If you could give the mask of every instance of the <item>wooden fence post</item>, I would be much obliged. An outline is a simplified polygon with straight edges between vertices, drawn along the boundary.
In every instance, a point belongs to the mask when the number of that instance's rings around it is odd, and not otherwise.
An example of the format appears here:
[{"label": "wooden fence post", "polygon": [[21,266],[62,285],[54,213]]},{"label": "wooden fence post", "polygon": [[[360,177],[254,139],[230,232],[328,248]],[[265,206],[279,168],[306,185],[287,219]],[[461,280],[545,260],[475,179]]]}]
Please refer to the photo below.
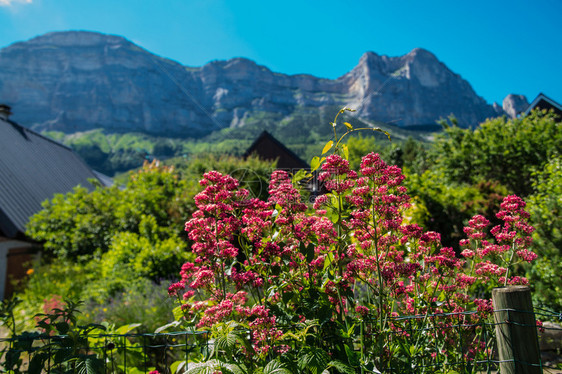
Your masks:
[{"label": "wooden fence post", "polygon": [[510,286],[502,288],[492,289],[492,295],[497,346],[498,346],[501,373],[518,374],[528,374],[542,373],[542,369],[536,324],[531,297],[530,289],[526,286]]}]

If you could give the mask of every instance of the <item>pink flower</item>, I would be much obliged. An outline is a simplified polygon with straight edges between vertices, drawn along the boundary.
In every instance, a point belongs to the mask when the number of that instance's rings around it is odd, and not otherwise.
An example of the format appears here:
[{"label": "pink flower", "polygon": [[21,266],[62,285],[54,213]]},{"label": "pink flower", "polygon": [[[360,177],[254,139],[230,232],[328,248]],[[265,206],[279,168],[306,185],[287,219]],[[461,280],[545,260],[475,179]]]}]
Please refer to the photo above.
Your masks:
[{"label": "pink flower", "polygon": [[356,308],[356,312],[360,314],[360,315],[364,317],[368,315],[369,311],[369,309],[367,307],[359,305],[357,305]]},{"label": "pink flower", "polygon": [[537,254],[531,251],[526,249],[523,249],[516,252],[519,257],[525,261],[530,262],[536,259],[538,256]]},{"label": "pink flower", "polygon": [[169,286],[168,291],[169,296],[177,296],[179,291],[184,289],[185,287],[183,283],[181,282],[176,282],[178,283],[174,283]]},{"label": "pink flower", "polygon": [[336,154],[331,154],[333,155],[328,156],[322,166],[322,170],[327,171],[331,175],[342,175],[346,174],[350,172],[349,165],[348,161],[344,159],[340,156]]},{"label": "pink flower", "polygon": [[539,320],[536,320],[536,325],[539,331],[539,332],[543,333],[545,332],[545,328],[543,326],[543,322]]},{"label": "pink flower", "polygon": [[[529,283],[527,279],[524,277],[516,276],[512,276],[514,277],[510,277],[507,281],[507,284],[514,285],[526,285]],[[505,282],[505,277],[500,277],[499,280],[501,283]]]}]

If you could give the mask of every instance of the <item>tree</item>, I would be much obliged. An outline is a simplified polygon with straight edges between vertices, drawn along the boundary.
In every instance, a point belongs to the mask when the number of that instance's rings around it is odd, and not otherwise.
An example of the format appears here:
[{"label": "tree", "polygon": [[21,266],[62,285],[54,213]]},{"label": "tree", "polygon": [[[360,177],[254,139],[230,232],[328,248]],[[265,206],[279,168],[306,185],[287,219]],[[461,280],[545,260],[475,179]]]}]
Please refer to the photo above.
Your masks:
[{"label": "tree", "polygon": [[540,169],[555,155],[561,152],[562,136],[561,125],[558,118],[551,112],[537,110],[528,115],[520,118],[510,119],[503,117],[488,120],[475,129],[461,129],[455,126],[446,128],[444,134],[438,138],[431,149],[431,153],[435,162],[434,169],[441,169],[449,182],[466,183],[473,184],[483,180],[489,181],[494,180],[509,188],[511,192],[523,196],[529,195],[533,190],[531,177],[534,170]]},{"label": "tree", "polygon": [[159,229],[159,240],[178,235],[182,232],[182,222],[193,208],[188,198],[197,192],[193,183],[179,177],[172,167],[161,166],[158,162],[147,163],[137,172],[130,175],[127,185],[124,189],[114,186],[108,188],[100,186],[90,192],[82,187],[77,187],[70,193],[57,195],[51,200],[43,203],[43,210],[32,217],[27,227],[27,235],[33,239],[42,242],[46,253],[56,257],[83,260],[98,258],[108,250],[114,236],[120,232],[140,233],[140,226],[145,216],[152,216]]}]

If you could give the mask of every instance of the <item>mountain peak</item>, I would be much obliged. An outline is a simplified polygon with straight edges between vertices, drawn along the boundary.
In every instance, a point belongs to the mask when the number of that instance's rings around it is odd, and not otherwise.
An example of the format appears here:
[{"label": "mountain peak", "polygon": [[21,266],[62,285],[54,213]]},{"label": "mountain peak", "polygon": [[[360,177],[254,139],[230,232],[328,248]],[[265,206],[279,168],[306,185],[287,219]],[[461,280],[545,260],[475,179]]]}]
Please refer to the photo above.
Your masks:
[{"label": "mountain peak", "polygon": [[406,55],[406,56],[422,58],[428,58],[432,59],[437,60],[437,58],[434,54],[427,50],[423,48],[418,47],[413,49]]},{"label": "mountain peak", "polygon": [[60,46],[90,46],[102,44],[113,44],[132,43],[121,36],[99,33],[99,32],[76,30],[71,31],[57,31],[38,36],[24,43],[32,45],[37,45],[52,44]]},{"label": "mountain peak", "polygon": [[366,60],[375,58],[379,58],[382,57],[375,52],[371,51],[367,51],[361,56],[360,61],[362,60]]}]

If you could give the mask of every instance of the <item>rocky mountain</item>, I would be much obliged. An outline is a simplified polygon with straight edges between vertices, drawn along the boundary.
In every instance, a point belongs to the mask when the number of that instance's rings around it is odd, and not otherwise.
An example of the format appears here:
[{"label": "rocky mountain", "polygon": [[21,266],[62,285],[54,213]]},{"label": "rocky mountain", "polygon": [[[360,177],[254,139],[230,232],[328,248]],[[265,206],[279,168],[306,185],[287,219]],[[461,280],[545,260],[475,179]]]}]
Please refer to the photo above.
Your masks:
[{"label": "rocky mountain", "polygon": [[529,107],[529,103],[526,97],[522,95],[509,94],[509,95],[505,97],[502,103],[502,108],[505,113],[509,116],[513,118],[517,117],[517,115],[525,111]]},{"label": "rocky mountain", "polygon": [[318,78],[311,75],[287,75],[274,72],[248,59],[237,58],[226,61],[213,61],[201,67],[188,67],[168,59],[157,56],[121,37],[81,31],[69,31],[46,34],[27,41],[16,43],[0,50],[0,102],[11,105],[15,121],[39,131],[54,130],[70,133],[97,128],[118,132],[137,131],[167,136],[199,137],[224,128],[244,126],[248,119],[268,113],[287,118],[296,112],[311,111],[334,106],[348,106],[357,109],[357,116],[366,121],[393,123],[400,126],[434,124],[437,119],[454,114],[461,126],[474,126],[488,117],[503,114],[503,110],[488,104],[474,92],[469,83],[451,71],[430,52],[419,48],[401,57],[380,56],[372,52],[365,53],[352,71],[335,80]]}]

